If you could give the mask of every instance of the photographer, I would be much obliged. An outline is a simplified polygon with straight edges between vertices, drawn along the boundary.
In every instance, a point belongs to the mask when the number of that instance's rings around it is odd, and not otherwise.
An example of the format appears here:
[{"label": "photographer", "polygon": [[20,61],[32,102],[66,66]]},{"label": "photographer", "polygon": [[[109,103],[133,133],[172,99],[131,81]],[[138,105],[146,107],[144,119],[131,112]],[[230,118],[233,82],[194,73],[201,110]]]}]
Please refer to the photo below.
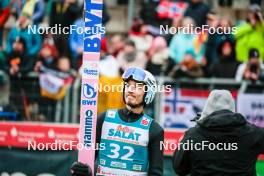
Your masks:
[{"label": "photographer", "polygon": [[264,64],[262,63],[260,58],[260,54],[258,50],[254,48],[251,48],[249,52],[249,58],[247,63],[240,64],[237,70],[236,77],[236,81],[241,81],[244,79],[246,80],[250,80],[254,82],[260,79],[260,76],[264,69]]},{"label": "photographer", "polygon": [[249,7],[249,10],[247,16],[247,22],[242,24],[238,26],[235,34],[236,44],[236,49],[237,57],[238,61],[245,62],[247,61],[247,55],[250,49],[250,48],[254,48],[258,49],[260,57],[261,58],[263,59],[264,55],[264,25],[263,16],[262,16],[260,7],[258,5],[254,4]]}]

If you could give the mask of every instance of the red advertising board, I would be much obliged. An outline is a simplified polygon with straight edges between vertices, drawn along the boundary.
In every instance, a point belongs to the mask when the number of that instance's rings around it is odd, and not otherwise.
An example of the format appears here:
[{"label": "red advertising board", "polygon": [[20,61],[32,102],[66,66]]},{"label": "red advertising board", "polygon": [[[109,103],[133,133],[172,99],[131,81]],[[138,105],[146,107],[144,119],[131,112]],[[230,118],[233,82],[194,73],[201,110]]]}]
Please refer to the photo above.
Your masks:
[{"label": "red advertising board", "polygon": [[[22,122],[0,122],[0,146],[11,147],[17,147],[28,148],[30,143],[32,148],[33,144],[41,147],[43,146],[39,144],[45,144],[46,147],[50,148],[55,146],[47,145],[48,144],[56,144],[57,149],[61,149],[61,150],[65,149],[73,150],[77,149],[78,139],[79,126],[74,124],[60,124],[44,123]],[[172,155],[177,144],[183,136],[185,130],[173,130],[165,129],[164,138],[164,142],[163,144],[165,148],[164,153],[166,155]],[[264,160],[264,156],[262,156],[258,159]]]}]

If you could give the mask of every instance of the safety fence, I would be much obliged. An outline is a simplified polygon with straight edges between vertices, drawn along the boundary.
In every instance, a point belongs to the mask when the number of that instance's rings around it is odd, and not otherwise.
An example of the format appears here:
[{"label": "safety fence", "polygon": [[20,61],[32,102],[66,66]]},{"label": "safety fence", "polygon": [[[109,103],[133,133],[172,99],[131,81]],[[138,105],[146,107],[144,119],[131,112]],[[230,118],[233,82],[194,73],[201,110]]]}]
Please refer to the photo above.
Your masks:
[{"label": "safety fence", "polygon": [[48,98],[41,95],[40,90],[39,76],[36,74],[30,74],[29,76],[22,78],[10,78],[10,98],[9,104],[13,106],[20,115],[21,116],[20,120],[33,121],[59,122],[72,123],[77,123],[77,118],[79,114],[78,110],[79,106],[80,96],[80,79],[76,79],[72,85],[68,87],[66,92],[64,98],[57,100]]},{"label": "safety fence", "polygon": [[[235,97],[242,94],[253,94],[262,95],[264,92],[264,84],[260,82],[253,83],[249,81],[237,82],[232,79],[216,79],[212,78],[188,79],[179,79],[175,80],[168,77],[157,77],[159,88],[154,103],[146,110],[150,115],[154,116],[158,122],[163,123],[164,121],[164,111],[169,112],[172,108],[175,112],[176,108],[187,113],[189,118],[193,118],[192,113],[187,111],[190,107],[194,113],[202,110],[203,102],[205,100],[211,90],[216,89],[229,89]],[[40,93],[39,78],[37,74],[30,74],[29,76],[22,79],[18,78],[10,80],[10,103],[14,105],[22,117],[22,120],[37,121],[59,122],[64,123],[79,123],[80,96],[81,88],[81,81],[79,77],[75,78],[74,82],[68,88],[64,97],[60,100],[53,100],[48,98],[42,97]],[[98,102],[98,106],[102,109],[101,106],[105,106],[102,111],[110,106],[112,103],[114,108],[122,107],[122,96],[116,94],[106,100],[107,94],[111,94],[104,91],[104,93],[99,92],[99,99],[105,98]],[[160,88],[169,86],[170,89],[160,89]],[[117,84],[120,84],[120,81],[116,81]],[[104,103],[109,100],[108,104]],[[115,81],[110,83],[115,84]],[[179,107],[186,107],[182,109]],[[196,101],[192,101],[193,98]],[[183,105],[178,107],[177,105]]]}]

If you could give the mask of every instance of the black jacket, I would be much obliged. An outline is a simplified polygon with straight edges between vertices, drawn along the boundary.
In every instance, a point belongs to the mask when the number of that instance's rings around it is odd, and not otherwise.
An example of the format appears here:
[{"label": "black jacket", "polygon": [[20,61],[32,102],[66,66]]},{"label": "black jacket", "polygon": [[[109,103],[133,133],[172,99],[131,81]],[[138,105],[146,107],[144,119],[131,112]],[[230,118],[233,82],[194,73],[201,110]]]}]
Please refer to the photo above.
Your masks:
[{"label": "black jacket", "polygon": [[214,112],[205,118],[199,121],[195,127],[187,130],[181,143],[192,142],[193,144],[200,143],[207,140],[206,144],[212,143],[216,145],[220,143],[226,145],[225,150],[211,150],[205,146],[203,150],[187,150],[180,148],[174,153],[173,160],[173,166],[176,173],[180,175],[184,175],[191,174],[191,176],[256,176],[255,166],[258,155],[264,153],[264,129],[259,128],[254,125],[248,123],[242,115],[237,113],[234,113],[228,110],[222,110]]},{"label": "black jacket", "polygon": [[240,64],[241,63],[229,57],[221,57],[218,62],[215,63],[212,67],[212,73],[211,73],[213,77],[220,78],[235,78],[237,69]]}]

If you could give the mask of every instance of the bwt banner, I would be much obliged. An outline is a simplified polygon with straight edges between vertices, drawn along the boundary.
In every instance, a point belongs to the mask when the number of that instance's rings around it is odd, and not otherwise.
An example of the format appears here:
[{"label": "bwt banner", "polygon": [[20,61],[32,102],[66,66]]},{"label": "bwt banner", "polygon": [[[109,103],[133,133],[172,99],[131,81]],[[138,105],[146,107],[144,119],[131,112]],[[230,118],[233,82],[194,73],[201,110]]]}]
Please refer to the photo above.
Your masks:
[{"label": "bwt banner", "polygon": [[[202,111],[206,100],[209,95],[210,91],[208,90],[183,89],[178,88],[174,88],[169,92],[164,92],[161,96],[161,115],[160,117],[161,121],[161,125],[166,129],[186,129],[194,126],[195,124],[196,123],[189,121],[191,120],[195,117],[197,113]],[[236,91],[231,91],[232,95],[236,100],[237,93]]]},{"label": "bwt banner", "polygon": [[240,94],[238,95],[237,104],[237,111],[245,116],[250,123],[255,124],[255,125],[260,127],[264,127],[264,95],[262,94]]}]

